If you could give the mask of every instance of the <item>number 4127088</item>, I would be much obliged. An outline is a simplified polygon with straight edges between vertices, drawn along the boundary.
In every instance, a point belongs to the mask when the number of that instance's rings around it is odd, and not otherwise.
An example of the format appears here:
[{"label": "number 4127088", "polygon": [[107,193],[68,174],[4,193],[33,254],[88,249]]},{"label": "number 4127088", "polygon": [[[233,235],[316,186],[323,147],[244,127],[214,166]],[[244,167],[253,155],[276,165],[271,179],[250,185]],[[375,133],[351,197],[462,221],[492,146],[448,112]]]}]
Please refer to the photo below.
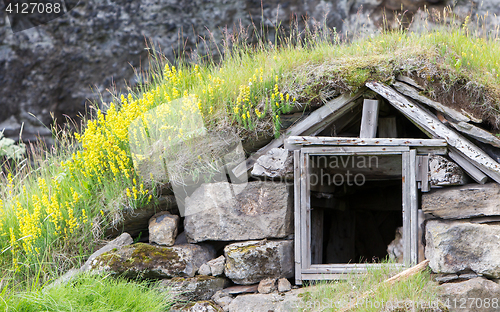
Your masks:
[{"label": "number 4127088", "polygon": [[33,14],[37,13],[42,14],[46,13],[48,14],[55,13],[57,14],[61,12],[61,3],[14,3],[16,4],[9,3],[5,11],[11,14]]}]

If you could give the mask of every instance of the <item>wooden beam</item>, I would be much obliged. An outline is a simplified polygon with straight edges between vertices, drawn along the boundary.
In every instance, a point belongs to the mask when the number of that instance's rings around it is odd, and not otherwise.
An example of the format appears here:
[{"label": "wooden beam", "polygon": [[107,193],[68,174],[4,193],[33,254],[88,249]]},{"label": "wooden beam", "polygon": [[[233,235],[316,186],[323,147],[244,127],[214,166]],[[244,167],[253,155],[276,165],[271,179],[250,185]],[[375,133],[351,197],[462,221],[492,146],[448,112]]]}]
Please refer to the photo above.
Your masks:
[{"label": "wooden beam", "polygon": [[315,135],[325,129],[327,126],[356,105],[355,100],[359,98],[365,91],[365,88],[353,95],[345,94],[338,97],[316,110],[303,120],[297,123],[285,131],[285,133],[279,137],[260,149],[245,161],[236,166],[232,171],[236,178],[239,178],[250,170],[253,166],[258,158],[266,153],[273,148],[277,148],[284,144],[284,138],[289,136],[304,135]]},{"label": "wooden beam", "polygon": [[416,150],[412,149],[409,153],[409,167],[409,177],[410,212],[410,241],[411,245],[410,256],[410,261],[412,265],[417,264],[418,258],[418,246],[417,242],[418,236],[418,198],[417,194],[416,173],[417,168],[416,159]]},{"label": "wooden beam", "polygon": [[421,172],[421,191],[424,192],[429,192],[430,190],[429,171],[429,156],[427,155],[425,156],[421,156],[422,158],[420,170]]},{"label": "wooden beam", "polygon": [[365,84],[371,89],[385,98],[397,109],[418,126],[428,133],[435,137],[443,138],[447,141],[449,146],[454,148],[461,153],[472,163],[496,182],[500,183],[500,165],[494,160],[466,138],[445,126],[433,115],[426,111],[417,104],[410,101],[402,95],[397,92],[393,89],[383,84],[375,82]]},{"label": "wooden beam", "polygon": [[450,125],[453,126],[457,130],[483,143],[489,144],[495,147],[500,148],[500,139],[494,135],[489,132],[471,124],[466,123],[462,122],[457,123],[449,121]]},{"label": "wooden beam", "polygon": [[419,94],[418,90],[404,83],[396,82],[393,85],[395,89],[404,95],[409,97],[422,103],[433,108],[447,116],[455,121],[460,122],[467,122],[471,120],[459,112],[440,103],[432,100],[426,97]]},{"label": "wooden beam", "polygon": [[410,155],[409,151],[402,154],[402,206],[403,228],[403,264],[408,265],[411,261],[410,257],[411,251],[411,238],[410,207],[410,201],[411,203],[410,194]]},{"label": "wooden beam", "polygon": [[326,146],[398,146],[421,147],[446,147],[447,145],[446,140],[442,139],[413,139],[371,138],[355,138],[333,137],[323,137],[301,136],[290,136],[285,141],[285,148],[292,150],[300,149],[301,147]]},{"label": "wooden beam", "polygon": [[301,184],[300,180],[301,176],[300,167],[300,151],[296,150],[293,155],[294,159],[294,247],[295,269],[295,285],[302,285],[301,270],[301,231],[300,233],[301,225],[301,216],[300,212],[301,198],[301,194],[300,188]]},{"label": "wooden beam", "polygon": [[416,88],[423,91],[424,89],[424,87],[420,86],[416,81],[411,78],[406,76],[398,75],[397,77],[396,75],[396,80],[403,82]]},{"label": "wooden beam", "polygon": [[481,184],[485,184],[488,179],[488,177],[481,171],[474,166],[469,160],[464,157],[457,151],[451,148],[448,154],[450,158],[454,161],[472,177],[477,183]]},{"label": "wooden beam", "polygon": [[379,105],[379,101],[375,100],[365,99],[363,105],[363,109],[361,123],[360,134],[360,138],[375,138],[376,134],[378,121]]}]

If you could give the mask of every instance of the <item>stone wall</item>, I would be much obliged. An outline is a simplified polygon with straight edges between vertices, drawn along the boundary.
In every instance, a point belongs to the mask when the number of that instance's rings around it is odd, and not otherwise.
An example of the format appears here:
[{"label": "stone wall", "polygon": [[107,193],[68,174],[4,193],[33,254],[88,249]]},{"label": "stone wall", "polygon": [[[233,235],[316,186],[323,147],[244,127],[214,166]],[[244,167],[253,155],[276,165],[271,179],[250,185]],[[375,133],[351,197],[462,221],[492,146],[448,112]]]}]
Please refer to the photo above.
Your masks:
[{"label": "stone wall", "polygon": [[[384,8],[389,12],[400,9],[402,3],[408,16],[425,5],[431,8],[441,9],[444,5],[456,3],[456,11],[482,15],[488,11],[492,19],[495,12],[500,17],[500,9],[493,0],[484,1],[420,0],[347,0],[266,1],[261,9],[261,1],[247,0],[229,1],[225,0],[205,1],[200,0],[132,1],[114,0],[105,2],[90,0],[81,2],[67,14],[45,25],[13,34],[2,3],[0,3],[0,108],[0,130],[5,129],[6,136],[17,139],[21,124],[25,123],[23,132],[25,140],[33,139],[37,135],[50,136],[50,131],[40,124],[51,125],[51,111],[60,123],[67,116],[74,118],[80,113],[84,114],[91,104],[88,100],[96,101],[101,95],[107,103],[112,97],[105,91],[115,85],[117,90],[126,91],[125,85],[134,86],[138,81],[133,68],[148,68],[148,53],[145,49],[145,39],[151,39],[169,59],[174,59],[174,51],[179,51],[181,42],[189,50],[196,49],[196,36],[210,37],[208,29],[212,31],[215,41],[221,43],[221,29],[232,31],[235,25],[249,26],[252,22],[270,27],[270,40],[274,38],[272,33],[277,17],[281,22],[281,26],[288,29],[292,13],[300,18],[306,16],[321,21],[325,15],[327,26],[349,34],[361,29],[371,30],[380,25]],[[200,53],[217,53],[213,46],[207,49],[199,44]],[[482,7],[471,9],[471,3]],[[78,1],[66,1],[69,5]]]}]

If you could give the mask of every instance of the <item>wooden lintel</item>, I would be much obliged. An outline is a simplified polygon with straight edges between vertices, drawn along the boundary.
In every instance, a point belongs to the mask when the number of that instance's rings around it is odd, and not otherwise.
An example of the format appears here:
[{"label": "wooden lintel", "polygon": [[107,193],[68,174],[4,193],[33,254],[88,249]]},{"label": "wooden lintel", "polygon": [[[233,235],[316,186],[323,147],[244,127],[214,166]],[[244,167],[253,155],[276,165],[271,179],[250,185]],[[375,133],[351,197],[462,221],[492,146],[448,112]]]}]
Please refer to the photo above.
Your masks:
[{"label": "wooden lintel", "polygon": [[260,149],[245,161],[241,163],[232,170],[235,177],[239,178],[248,172],[253,166],[258,158],[268,152],[273,148],[277,148],[283,145],[284,137],[300,135],[314,135],[322,131],[330,124],[356,105],[355,100],[359,98],[366,90],[364,88],[354,95],[346,94],[342,95],[327,103],[323,106],[313,112],[303,120],[297,123],[285,131],[285,134],[279,138],[274,140]]},{"label": "wooden lintel", "polygon": [[460,134],[442,124],[435,116],[425,110],[419,105],[410,101],[405,97],[393,89],[383,84],[375,82],[365,84],[371,89],[385,98],[398,110],[414,123],[436,138],[444,138],[447,142],[449,146],[454,148],[466,157],[471,163],[482,171],[487,175],[498,183],[500,183],[500,164],[494,160],[466,138]]},{"label": "wooden lintel", "polygon": [[445,139],[408,139],[376,138],[354,138],[332,137],[322,137],[300,136],[290,136],[285,141],[285,148],[292,150],[300,149],[302,147],[325,146],[401,146],[418,147],[441,148],[446,148],[447,144]]},{"label": "wooden lintel", "polygon": [[363,103],[363,107],[361,123],[360,132],[360,138],[375,138],[377,129],[379,108],[379,101],[375,100],[365,99]]},{"label": "wooden lintel", "polygon": [[396,90],[404,95],[409,97],[422,103],[433,108],[447,116],[455,121],[460,122],[467,122],[471,120],[459,112],[440,103],[432,100],[424,96],[419,94],[418,90],[404,83],[399,82],[395,82],[393,85]]}]

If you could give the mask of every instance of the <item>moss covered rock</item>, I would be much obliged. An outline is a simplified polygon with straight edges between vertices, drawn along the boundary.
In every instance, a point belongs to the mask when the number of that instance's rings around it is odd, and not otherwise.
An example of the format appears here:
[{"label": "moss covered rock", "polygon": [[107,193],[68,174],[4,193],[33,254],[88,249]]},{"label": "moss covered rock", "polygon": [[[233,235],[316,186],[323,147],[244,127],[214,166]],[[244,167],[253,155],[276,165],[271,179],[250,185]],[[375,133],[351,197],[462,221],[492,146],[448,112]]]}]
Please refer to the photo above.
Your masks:
[{"label": "moss covered rock", "polygon": [[135,244],[112,250],[99,256],[92,263],[92,269],[103,271],[107,271],[133,278],[137,277],[148,278],[169,278],[183,276],[193,276],[200,266],[211,259],[215,256],[215,252],[211,249],[205,246],[190,244],[168,247],[157,246],[141,243]]},{"label": "moss covered rock", "polygon": [[225,275],[235,283],[246,285],[257,283],[266,278],[280,278],[284,277],[289,278],[293,276],[294,263],[293,252],[293,241],[289,240],[281,240],[271,241],[264,240],[260,241],[249,241],[227,245],[224,249],[224,253],[226,258],[225,269]]}]

